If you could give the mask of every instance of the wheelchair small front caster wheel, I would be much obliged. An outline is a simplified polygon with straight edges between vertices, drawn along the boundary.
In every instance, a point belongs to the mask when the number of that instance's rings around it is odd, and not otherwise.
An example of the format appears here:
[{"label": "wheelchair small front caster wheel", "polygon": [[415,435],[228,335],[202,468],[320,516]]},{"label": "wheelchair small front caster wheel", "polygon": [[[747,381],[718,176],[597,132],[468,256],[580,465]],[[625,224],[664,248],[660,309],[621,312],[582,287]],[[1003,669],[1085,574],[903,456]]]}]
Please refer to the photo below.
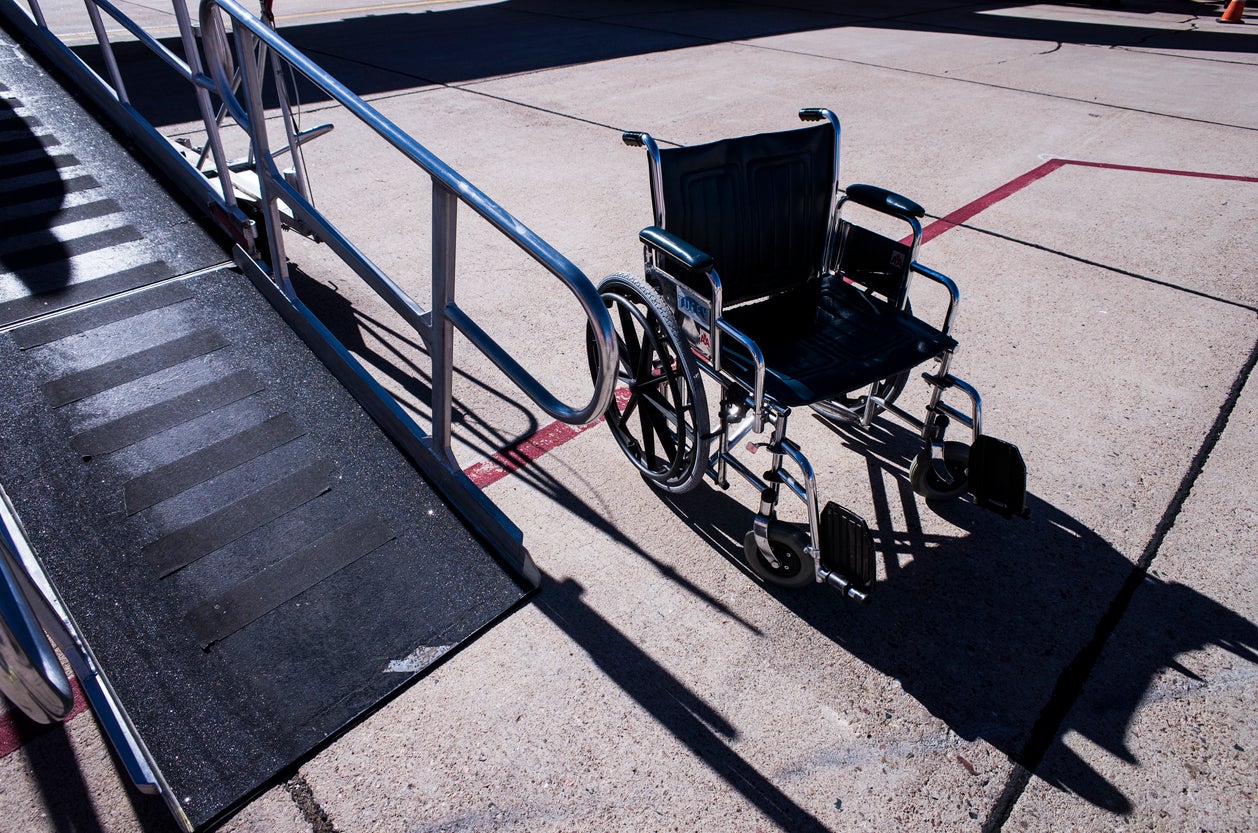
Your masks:
[{"label": "wheelchair small front caster wheel", "polygon": [[815,570],[813,558],[805,551],[810,543],[810,536],[806,531],[795,526],[774,521],[768,528],[768,536],[772,551],[780,566],[776,568],[766,559],[756,543],[754,532],[748,532],[744,539],[744,549],[745,559],[751,571],[767,583],[790,589],[799,589],[815,583]]},{"label": "wheelchair small front caster wheel", "polygon": [[969,446],[959,442],[945,442],[943,464],[952,481],[947,481],[936,469],[929,447],[921,451],[914,459],[909,470],[909,480],[914,491],[928,500],[951,500],[962,496],[968,491],[969,483],[968,478]]}]

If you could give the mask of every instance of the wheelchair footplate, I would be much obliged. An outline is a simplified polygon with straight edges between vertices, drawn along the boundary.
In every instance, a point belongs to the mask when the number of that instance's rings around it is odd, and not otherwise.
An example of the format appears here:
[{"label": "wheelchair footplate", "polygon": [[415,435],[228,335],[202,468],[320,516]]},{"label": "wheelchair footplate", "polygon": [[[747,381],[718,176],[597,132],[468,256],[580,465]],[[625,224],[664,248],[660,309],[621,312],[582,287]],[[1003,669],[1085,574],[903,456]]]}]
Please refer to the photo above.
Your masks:
[{"label": "wheelchair footplate", "polygon": [[827,583],[853,598],[863,602],[872,590],[875,580],[875,549],[868,525],[864,518],[834,502],[828,502],[821,514],[819,552],[821,572]]},{"label": "wheelchair footplate", "polygon": [[1005,441],[986,435],[980,435],[970,448],[968,473],[970,490],[977,504],[994,511],[1008,518],[1029,516],[1029,510],[1026,506],[1026,467],[1018,447]]}]

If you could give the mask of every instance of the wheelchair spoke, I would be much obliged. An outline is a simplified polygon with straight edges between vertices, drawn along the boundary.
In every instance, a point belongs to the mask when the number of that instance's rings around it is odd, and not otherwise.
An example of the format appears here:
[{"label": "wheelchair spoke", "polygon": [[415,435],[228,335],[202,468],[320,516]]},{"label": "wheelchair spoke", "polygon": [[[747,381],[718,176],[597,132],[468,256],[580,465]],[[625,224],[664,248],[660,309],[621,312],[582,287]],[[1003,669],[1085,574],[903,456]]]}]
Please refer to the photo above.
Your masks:
[{"label": "wheelchair spoke", "polygon": [[643,457],[648,467],[648,472],[652,473],[657,472],[654,433],[650,424],[651,420],[647,409],[641,408],[639,412],[639,420],[641,427],[641,446]]},{"label": "wheelchair spoke", "polygon": [[[639,358],[642,352],[641,344],[638,338],[637,328],[640,324],[633,315],[629,307],[621,305],[620,309],[621,329],[622,336],[620,345],[622,361],[628,356]],[[626,360],[626,370],[629,364]]]},{"label": "wheelchair spoke", "polygon": [[657,292],[640,279],[626,275],[612,275],[599,287],[617,330],[619,357],[618,380],[629,393],[613,401],[606,415],[608,424],[618,444],[646,479],[656,487],[673,492],[687,491],[701,479],[707,464],[703,438],[706,434],[707,414],[701,381],[691,359],[680,352],[684,347],[671,312]]},{"label": "wheelchair spoke", "polygon": [[673,427],[667,418],[658,408],[642,408],[644,433],[651,432],[657,438],[667,460],[676,460],[678,445],[674,440]]}]

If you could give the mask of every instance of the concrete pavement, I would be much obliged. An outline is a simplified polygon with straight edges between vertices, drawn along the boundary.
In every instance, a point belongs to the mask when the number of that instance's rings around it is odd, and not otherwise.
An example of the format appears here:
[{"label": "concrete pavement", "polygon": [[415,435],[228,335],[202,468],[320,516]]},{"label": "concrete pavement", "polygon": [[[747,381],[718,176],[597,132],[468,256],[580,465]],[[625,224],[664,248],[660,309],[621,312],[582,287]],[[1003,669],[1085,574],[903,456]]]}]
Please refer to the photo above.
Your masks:
[{"label": "concrete pavement", "polygon": [[[942,2],[613,2],[394,3],[343,11],[305,0],[278,8],[280,30],[576,262],[591,278],[640,267],[636,231],[651,221],[643,155],[620,145],[619,130],[639,128],[678,145],[794,125],[798,106],[830,106],[843,120],[843,183],[868,181],[905,193],[951,223],[922,249],[922,261],[956,278],[963,296],[956,370],[985,394],[988,431],[1021,445],[1030,470],[1031,520],[1011,523],[967,505],[928,507],[906,485],[912,437],[899,428],[840,433],[800,413],[791,432],[817,466],[823,495],[863,513],[879,531],[880,587],[862,609],[824,590],[788,594],[760,586],[738,563],[754,496],[741,486],[663,499],[644,484],[598,425],[485,488],[518,525],[545,578],[542,594],[244,809],[224,829],[269,831],[918,830],[1251,830],[1256,828],[1258,600],[1252,589],[1258,540],[1254,367],[1258,352],[1254,225],[1258,218],[1258,25],[1217,25],[1219,3],[1019,4]],[[376,146],[342,112],[308,100],[304,118],[338,126],[309,150],[319,204],[419,298],[425,291],[427,183]],[[0,830],[163,830],[160,809],[126,798],[87,714],[0,759]],[[520,255],[504,250],[465,211],[459,252],[461,297],[538,375],[574,399],[585,391],[582,336],[577,311]],[[425,362],[381,303],[366,296],[321,247],[292,243],[310,303],[340,313],[346,342],[423,419]],[[458,459],[469,468],[549,423],[464,343],[460,345]],[[60,32],[87,31],[69,4],[49,17]],[[155,101],[171,136],[192,130]]]}]

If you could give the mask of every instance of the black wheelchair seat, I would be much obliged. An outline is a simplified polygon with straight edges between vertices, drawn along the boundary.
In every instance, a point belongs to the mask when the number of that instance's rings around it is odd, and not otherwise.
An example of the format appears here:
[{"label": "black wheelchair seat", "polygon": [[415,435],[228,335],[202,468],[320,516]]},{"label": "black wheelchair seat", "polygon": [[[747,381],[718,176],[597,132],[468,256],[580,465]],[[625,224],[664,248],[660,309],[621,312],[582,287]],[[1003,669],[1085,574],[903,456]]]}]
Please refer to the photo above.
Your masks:
[{"label": "black wheelchair seat", "polygon": [[[783,406],[793,407],[836,398],[922,363],[956,346],[956,341],[921,320],[871,296],[832,274],[767,300],[726,310],[725,319],[756,342],[763,353],[766,367],[765,392]],[[746,352],[731,343],[725,348],[726,369],[751,388],[755,369]]]}]

